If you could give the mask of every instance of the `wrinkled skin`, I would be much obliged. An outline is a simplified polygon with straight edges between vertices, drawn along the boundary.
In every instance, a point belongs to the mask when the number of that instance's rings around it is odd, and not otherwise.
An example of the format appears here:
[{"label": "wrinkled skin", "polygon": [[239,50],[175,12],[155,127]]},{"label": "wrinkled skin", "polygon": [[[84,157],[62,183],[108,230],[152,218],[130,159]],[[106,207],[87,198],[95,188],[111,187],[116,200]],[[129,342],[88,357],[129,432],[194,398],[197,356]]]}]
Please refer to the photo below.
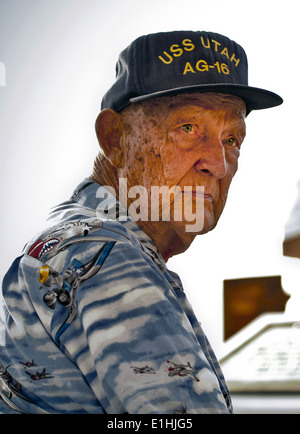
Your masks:
[{"label": "wrinkled skin", "polygon": [[[118,176],[127,178],[128,188],[135,185],[145,186],[151,198],[151,186],[171,186],[178,185],[183,190],[184,186],[192,186],[194,191],[196,186],[204,186],[204,227],[197,233],[186,232],[186,220],[174,221],[171,214],[171,221],[137,221],[140,226],[152,239],[165,260],[187,249],[197,234],[202,234],[214,229],[224,208],[232,179],[237,171],[240,148],[245,136],[245,103],[237,97],[218,94],[194,93],[154,99],[129,106],[119,114],[109,109],[100,113],[96,123],[96,129],[99,141],[107,159],[102,159],[101,167],[95,164],[93,179],[103,185],[111,185],[116,189]],[[196,196],[193,192],[190,197],[195,201]],[[150,214],[150,199],[148,205]]]}]

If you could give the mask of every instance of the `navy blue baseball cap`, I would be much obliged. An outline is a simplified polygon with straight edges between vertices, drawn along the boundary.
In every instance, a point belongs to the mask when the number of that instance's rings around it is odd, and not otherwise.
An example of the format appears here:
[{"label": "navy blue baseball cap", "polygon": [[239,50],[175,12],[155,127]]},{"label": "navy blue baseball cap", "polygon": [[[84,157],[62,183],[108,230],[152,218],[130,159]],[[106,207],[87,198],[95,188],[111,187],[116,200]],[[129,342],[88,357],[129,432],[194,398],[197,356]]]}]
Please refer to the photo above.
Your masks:
[{"label": "navy blue baseball cap", "polygon": [[114,83],[102,99],[101,109],[110,108],[118,112],[128,105],[134,103],[152,98],[191,92],[214,92],[231,94],[241,98],[246,104],[248,113],[253,110],[269,108],[280,105],[283,101],[280,96],[270,91],[248,86],[248,66],[246,53],[242,47],[235,42],[224,36],[216,33],[200,31],[174,31],[141,36],[130,44],[120,55],[116,67],[116,79]]}]

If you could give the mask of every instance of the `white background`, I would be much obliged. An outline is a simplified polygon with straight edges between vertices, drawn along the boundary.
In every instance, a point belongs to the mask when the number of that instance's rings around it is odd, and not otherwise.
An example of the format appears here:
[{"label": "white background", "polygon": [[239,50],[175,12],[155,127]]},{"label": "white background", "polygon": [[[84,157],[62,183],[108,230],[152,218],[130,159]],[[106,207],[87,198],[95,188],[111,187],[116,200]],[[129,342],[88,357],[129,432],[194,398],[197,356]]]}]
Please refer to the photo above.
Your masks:
[{"label": "white background", "polygon": [[187,294],[217,354],[221,351],[223,329],[222,306],[223,280],[241,277],[282,275],[284,288],[290,293],[297,292],[300,282],[298,260],[282,257],[282,244],[286,225],[297,196],[297,182],[300,177],[299,158],[299,81],[300,73],[299,2],[295,0],[250,0],[138,0],[0,0],[0,62],[4,63],[6,71],[6,86],[0,87],[1,199],[1,246],[0,275],[1,279],[14,258],[20,254],[25,243],[39,231],[51,207],[68,198],[78,183],[91,173],[93,160],[98,150],[94,127],[102,96],[114,80],[116,62],[119,52],[140,35],[160,31],[185,30],[204,30],[224,34],[244,47],[248,56],[250,85],[268,89],[281,95],[286,102],[280,107],[251,113],[247,121],[247,137],[242,149],[239,171],[233,182],[226,208],[217,228],[212,232],[197,239],[188,251],[169,261],[169,267],[180,274]]}]

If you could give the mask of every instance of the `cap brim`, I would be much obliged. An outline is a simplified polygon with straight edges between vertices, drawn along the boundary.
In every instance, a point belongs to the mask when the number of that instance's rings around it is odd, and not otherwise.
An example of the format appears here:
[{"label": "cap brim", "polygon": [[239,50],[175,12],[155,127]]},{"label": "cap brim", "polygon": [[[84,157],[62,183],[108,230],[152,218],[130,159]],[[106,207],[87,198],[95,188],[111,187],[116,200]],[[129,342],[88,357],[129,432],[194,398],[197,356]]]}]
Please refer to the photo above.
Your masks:
[{"label": "cap brim", "polygon": [[244,100],[247,106],[247,114],[253,110],[257,110],[275,107],[280,105],[283,103],[283,99],[278,95],[270,91],[245,85],[227,84],[206,84],[202,85],[190,86],[165,90],[152,93],[141,96],[130,98],[130,102],[133,103],[142,101],[153,98],[183,93],[196,92],[209,92],[224,93],[234,95]]}]

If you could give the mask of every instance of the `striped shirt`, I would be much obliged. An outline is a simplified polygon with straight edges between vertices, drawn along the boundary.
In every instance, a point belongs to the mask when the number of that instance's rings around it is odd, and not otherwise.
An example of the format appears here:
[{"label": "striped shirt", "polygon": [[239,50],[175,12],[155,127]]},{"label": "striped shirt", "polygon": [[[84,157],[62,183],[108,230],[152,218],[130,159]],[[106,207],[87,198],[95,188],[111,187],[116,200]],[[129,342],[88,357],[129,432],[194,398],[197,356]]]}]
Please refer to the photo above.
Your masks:
[{"label": "striped shirt", "polygon": [[5,342],[0,347],[0,413],[65,414],[121,414],[232,413],[229,393],[219,365],[208,341],[185,295],[179,277],[168,269],[152,241],[126,213],[124,207],[103,187],[86,178],[76,189],[71,199],[56,207],[52,212],[49,227],[27,245],[22,255],[15,260],[3,280],[2,293],[4,304]]}]

